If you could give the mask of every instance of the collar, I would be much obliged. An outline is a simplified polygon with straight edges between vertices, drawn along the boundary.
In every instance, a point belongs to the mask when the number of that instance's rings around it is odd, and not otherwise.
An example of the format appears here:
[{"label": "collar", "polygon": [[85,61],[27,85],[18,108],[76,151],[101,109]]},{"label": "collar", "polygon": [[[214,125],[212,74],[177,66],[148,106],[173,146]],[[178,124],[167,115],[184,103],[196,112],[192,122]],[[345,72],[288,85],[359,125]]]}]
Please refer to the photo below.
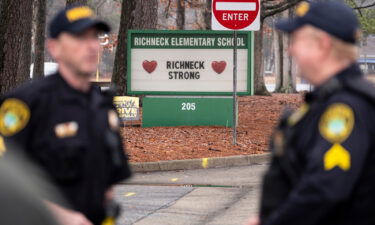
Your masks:
[{"label": "collar", "polygon": [[59,71],[55,74],[57,76],[59,81],[64,87],[65,88],[69,90],[69,92],[71,92],[78,95],[86,96],[90,96],[90,95],[93,91],[93,86],[90,86],[90,88],[88,92],[84,92],[74,88],[69,84],[61,74]]},{"label": "collar", "polygon": [[315,88],[315,90],[305,95],[305,101],[308,103],[320,99],[324,99],[342,88],[344,83],[349,82],[351,80],[363,77],[363,74],[356,62],[338,73],[332,77],[327,81],[321,85]]},{"label": "collar", "polygon": [[89,90],[87,93],[85,92],[80,91],[71,87],[61,75],[58,71],[52,76],[56,77],[56,79],[59,84],[60,96],[63,101],[74,102],[87,106],[89,103],[89,107],[93,108],[97,108],[101,107],[105,105],[112,105],[113,95],[107,94],[109,95],[103,95],[100,89],[100,87],[91,85]]},{"label": "collar", "polygon": [[64,101],[72,102],[76,102],[82,105],[87,105],[90,100],[94,96],[96,97],[101,94],[95,92],[99,92],[92,85],[87,93],[76,89],[71,86],[64,78],[60,73],[61,72],[55,72],[57,73],[52,76],[55,76],[57,81],[59,84],[59,92],[60,98]]}]

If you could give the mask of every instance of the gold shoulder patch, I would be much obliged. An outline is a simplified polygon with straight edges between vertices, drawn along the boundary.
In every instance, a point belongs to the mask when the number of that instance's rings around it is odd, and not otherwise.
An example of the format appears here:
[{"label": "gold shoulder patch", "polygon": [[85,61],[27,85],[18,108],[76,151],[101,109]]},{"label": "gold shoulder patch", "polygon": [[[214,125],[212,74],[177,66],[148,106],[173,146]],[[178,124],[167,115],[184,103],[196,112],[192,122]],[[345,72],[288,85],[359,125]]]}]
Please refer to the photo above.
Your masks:
[{"label": "gold shoulder patch", "polygon": [[351,166],[351,156],[349,152],[342,146],[339,144],[334,144],[324,155],[324,167],[326,171],[328,171],[336,167],[336,166],[340,168],[345,171],[349,170]]},{"label": "gold shoulder patch", "polygon": [[293,126],[299,122],[306,114],[309,110],[310,109],[309,105],[305,103],[295,112],[288,118],[288,124],[289,126]]},{"label": "gold shoulder patch", "polygon": [[113,217],[109,217],[105,218],[105,219],[102,223],[102,225],[111,225],[115,224],[115,221]]},{"label": "gold shoulder patch", "polygon": [[1,135],[0,137],[0,157],[3,156],[6,151],[6,147],[5,144],[4,139]]},{"label": "gold shoulder patch", "polygon": [[297,6],[297,7],[295,12],[297,16],[302,17],[305,15],[306,15],[310,8],[310,4],[307,2],[303,2],[301,3]]},{"label": "gold shoulder patch", "polygon": [[335,103],[330,106],[323,114],[319,122],[319,130],[321,135],[328,141],[332,143],[341,143],[347,139],[351,133],[355,122],[354,113],[351,107],[345,104],[341,103]]},{"label": "gold shoulder patch", "polygon": [[21,100],[14,98],[9,98],[11,99],[6,99],[3,103],[0,108],[0,134],[4,136],[10,136],[14,135],[19,132],[28,124],[30,117],[30,112],[29,108],[26,103],[25,103]]}]

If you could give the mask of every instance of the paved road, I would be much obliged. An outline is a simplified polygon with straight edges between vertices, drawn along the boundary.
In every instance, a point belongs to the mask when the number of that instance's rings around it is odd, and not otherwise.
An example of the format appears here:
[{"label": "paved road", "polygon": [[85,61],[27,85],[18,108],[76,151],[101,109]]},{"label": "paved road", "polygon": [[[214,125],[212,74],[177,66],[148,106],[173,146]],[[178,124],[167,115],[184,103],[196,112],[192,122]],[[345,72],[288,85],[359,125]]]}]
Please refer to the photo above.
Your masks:
[{"label": "paved road", "polygon": [[259,195],[259,187],[262,175],[266,166],[265,164],[248,166],[214,169],[207,169],[165,172],[158,172],[142,174],[137,174],[125,184],[116,186],[116,198],[123,205],[124,212],[118,224],[125,225],[131,224],[140,225],[220,225],[241,225],[252,215],[256,215]]}]

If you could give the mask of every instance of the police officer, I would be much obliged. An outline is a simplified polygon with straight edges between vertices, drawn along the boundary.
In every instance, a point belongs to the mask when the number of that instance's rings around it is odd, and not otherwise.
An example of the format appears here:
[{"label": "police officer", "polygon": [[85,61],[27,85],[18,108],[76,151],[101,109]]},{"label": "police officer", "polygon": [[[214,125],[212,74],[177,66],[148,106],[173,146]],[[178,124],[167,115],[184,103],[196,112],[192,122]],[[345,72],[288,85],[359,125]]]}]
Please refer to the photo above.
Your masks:
[{"label": "police officer", "polygon": [[293,113],[285,111],[271,140],[272,162],[264,177],[259,220],[255,218],[247,224],[278,225],[360,225],[375,224],[374,204],[375,200],[375,133],[375,93],[373,85],[365,80],[356,62],[358,51],[357,44],[360,34],[358,21],[352,9],[339,1],[321,1],[312,3],[304,2],[297,7],[295,17],[277,22],[276,27],[290,35],[290,43],[289,52],[298,65],[302,76],[315,86],[315,90],[305,96],[305,102],[300,109]]},{"label": "police officer", "polygon": [[47,199],[45,201],[63,225],[82,225],[101,224],[105,218],[105,208],[113,199],[112,186],[116,183],[130,176],[130,172],[119,133],[119,119],[112,102],[113,95],[103,93],[90,85],[90,77],[96,70],[98,63],[97,59],[100,49],[98,37],[99,32],[109,32],[110,28],[106,23],[95,19],[93,11],[89,8],[84,6],[76,6],[62,10],[56,15],[50,25],[49,34],[50,38],[47,42],[48,50],[58,64],[58,73],[25,85],[2,97],[0,103],[0,138],[5,140],[5,149],[21,149],[35,162],[47,171],[54,183],[72,206],[67,208]]}]

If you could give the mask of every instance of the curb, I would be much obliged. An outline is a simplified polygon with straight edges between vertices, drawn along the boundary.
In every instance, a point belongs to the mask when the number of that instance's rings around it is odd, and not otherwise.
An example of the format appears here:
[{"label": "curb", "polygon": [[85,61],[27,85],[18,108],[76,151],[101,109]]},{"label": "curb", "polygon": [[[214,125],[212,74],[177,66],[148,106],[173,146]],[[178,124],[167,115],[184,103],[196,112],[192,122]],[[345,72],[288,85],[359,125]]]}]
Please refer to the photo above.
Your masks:
[{"label": "curb", "polygon": [[270,159],[271,155],[269,152],[264,154],[252,155],[245,155],[224,157],[208,158],[195,159],[181,160],[175,160],[154,162],[134,163],[130,163],[133,172],[151,172],[164,171],[183,170],[200,169],[215,168],[219,168],[235,166],[245,166],[255,164],[267,163]]}]

